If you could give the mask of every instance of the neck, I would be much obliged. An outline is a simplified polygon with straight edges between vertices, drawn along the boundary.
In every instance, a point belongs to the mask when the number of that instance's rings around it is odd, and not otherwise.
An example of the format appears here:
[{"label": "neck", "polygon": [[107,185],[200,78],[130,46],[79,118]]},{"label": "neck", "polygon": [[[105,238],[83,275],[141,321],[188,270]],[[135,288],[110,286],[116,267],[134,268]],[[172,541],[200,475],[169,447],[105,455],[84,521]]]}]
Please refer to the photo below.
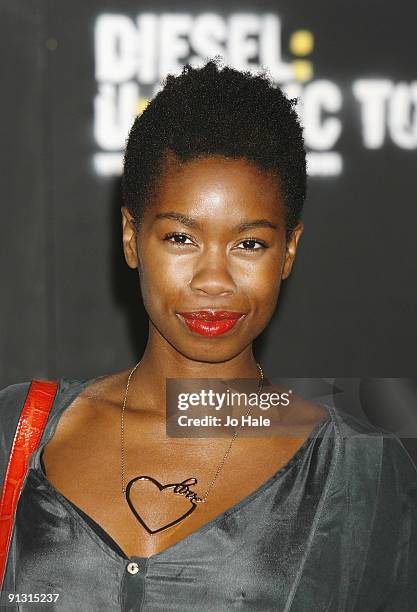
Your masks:
[{"label": "neck", "polygon": [[219,362],[193,360],[186,357],[171,346],[151,325],[150,328],[149,339],[139,366],[133,376],[130,389],[132,394],[145,399],[149,409],[158,410],[165,409],[165,386],[167,378],[259,378],[259,372],[251,345],[247,346],[242,352],[228,360]]}]

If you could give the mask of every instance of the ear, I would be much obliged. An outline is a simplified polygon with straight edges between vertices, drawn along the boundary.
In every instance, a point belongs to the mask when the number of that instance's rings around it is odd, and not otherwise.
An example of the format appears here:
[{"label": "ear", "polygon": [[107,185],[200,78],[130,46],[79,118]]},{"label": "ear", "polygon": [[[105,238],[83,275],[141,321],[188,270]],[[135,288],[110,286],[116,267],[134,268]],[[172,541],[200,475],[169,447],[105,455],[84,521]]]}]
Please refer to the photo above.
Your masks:
[{"label": "ear", "polygon": [[297,249],[298,242],[303,232],[304,228],[304,225],[301,221],[294,229],[292,234],[290,238],[287,242],[285,260],[281,277],[282,279],[286,279],[290,275]]},{"label": "ear", "polygon": [[122,217],[123,247],[125,259],[129,267],[133,269],[138,268],[137,240],[136,242],[137,234],[133,217],[127,208],[124,205],[121,209]]}]

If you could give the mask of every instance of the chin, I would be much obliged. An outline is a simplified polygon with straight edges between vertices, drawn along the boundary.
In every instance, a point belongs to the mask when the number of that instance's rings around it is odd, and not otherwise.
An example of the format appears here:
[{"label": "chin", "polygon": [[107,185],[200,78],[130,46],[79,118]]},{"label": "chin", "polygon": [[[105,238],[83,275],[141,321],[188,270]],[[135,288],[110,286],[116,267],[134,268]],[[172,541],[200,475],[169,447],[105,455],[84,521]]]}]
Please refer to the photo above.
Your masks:
[{"label": "chin", "polygon": [[191,347],[190,345],[182,346],[173,344],[174,348],[181,354],[189,360],[205,363],[222,363],[234,358],[242,352],[246,347],[248,343],[237,346],[221,346],[220,343],[214,342],[214,343],[209,339],[202,343],[196,342]]}]

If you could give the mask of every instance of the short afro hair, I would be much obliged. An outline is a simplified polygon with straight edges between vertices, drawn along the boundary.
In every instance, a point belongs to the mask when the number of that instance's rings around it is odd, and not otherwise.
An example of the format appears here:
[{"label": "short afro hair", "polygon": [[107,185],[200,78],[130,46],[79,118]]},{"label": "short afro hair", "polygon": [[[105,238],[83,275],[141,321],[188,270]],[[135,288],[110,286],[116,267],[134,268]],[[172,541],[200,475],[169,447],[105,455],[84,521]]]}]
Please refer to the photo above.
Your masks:
[{"label": "short afro hair", "polygon": [[142,114],[136,118],[130,131],[125,152],[122,185],[124,203],[133,216],[138,229],[142,214],[162,171],[164,159],[173,152],[182,163],[203,156],[219,155],[233,159],[245,159],[278,179],[286,208],[286,230],[288,239],[299,220],[306,195],[306,156],[302,131],[295,108],[296,100],[290,100],[264,73],[255,75],[249,72],[243,72],[227,67],[221,67],[218,60],[210,60],[200,69],[187,64],[178,76],[169,75],[164,82],[163,87],[150,102]]}]

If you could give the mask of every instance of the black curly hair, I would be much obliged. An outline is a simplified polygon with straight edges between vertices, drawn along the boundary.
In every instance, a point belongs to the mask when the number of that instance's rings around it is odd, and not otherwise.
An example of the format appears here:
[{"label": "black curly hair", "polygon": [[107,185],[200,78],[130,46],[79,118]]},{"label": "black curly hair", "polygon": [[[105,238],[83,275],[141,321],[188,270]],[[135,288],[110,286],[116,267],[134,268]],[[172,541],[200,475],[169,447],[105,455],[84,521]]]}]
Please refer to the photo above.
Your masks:
[{"label": "black curly hair", "polygon": [[124,203],[135,219],[136,227],[139,228],[142,214],[162,171],[164,161],[169,154],[174,154],[182,162],[203,156],[220,155],[227,158],[248,160],[261,169],[277,176],[286,207],[286,227],[288,239],[300,217],[306,194],[306,159],[302,130],[294,106],[297,100],[291,100],[264,74],[255,75],[219,65],[218,60],[210,60],[201,69],[186,65],[179,76],[168,75],[163,87],[151,101],[141,115],[137,117],[130,131],[125,152],[122,185]]}]

